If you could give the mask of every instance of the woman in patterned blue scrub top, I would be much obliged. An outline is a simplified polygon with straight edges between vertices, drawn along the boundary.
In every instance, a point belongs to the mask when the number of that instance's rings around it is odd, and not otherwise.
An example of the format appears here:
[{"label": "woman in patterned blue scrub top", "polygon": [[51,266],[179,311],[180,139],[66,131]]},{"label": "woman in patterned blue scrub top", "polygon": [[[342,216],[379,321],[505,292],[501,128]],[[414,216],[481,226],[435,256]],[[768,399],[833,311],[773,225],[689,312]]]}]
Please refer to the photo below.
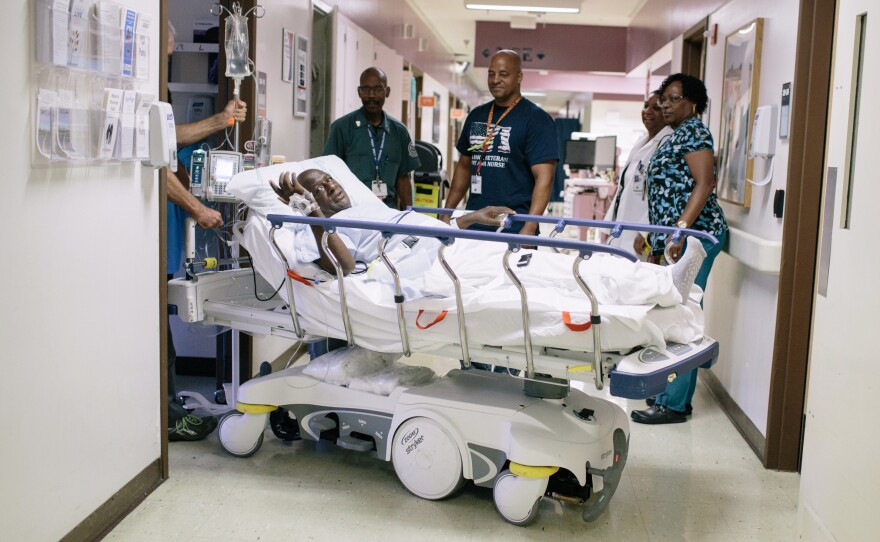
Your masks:
[{"label": "woman in patterned blue scrub top", "polygon": [[[698,117],[707,108],[708,98],[704,83],[698,78],[679,73],[667,77],[659,89],[661,110],[665,123],[674,130],[671,137],[660,143],[651,160],[647,173],[648,181],[649,219],[652,224],[700,230],[713,234],[720,242],[716,245],[701,239],[707,254],[699,270],[695,283],[705,290],[709,273],[715,259],[727,237],[728,226],[714,190],[716,185],[713,139],[709,130]],[[649,424],[683,423],[691,413],[691,403],[697,380],[697,369],[680,376],[667,386],[665,392],[647,401],[649,408],[632,412],[634,422]],[[669,243],[668,252],[674,262],[684,251],[684,237],[679,243],[671,243],[668,235],[652,234],[651,239],[652,254],[649,261],[659,263]]]}]

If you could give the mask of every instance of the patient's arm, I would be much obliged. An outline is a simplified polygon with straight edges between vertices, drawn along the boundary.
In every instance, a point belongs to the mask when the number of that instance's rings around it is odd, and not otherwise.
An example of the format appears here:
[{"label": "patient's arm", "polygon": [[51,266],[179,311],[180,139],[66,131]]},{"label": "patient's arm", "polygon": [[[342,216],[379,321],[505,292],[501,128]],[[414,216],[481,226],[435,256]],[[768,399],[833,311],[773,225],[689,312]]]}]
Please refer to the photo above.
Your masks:
[{"label": "patient's arm", "polygon": [[502,206],[488,206],[476,211],[462,215],[456,219],[456,223],[460,229],[466,229],[474,224],[478,224],[494,226],[501,226],[507,215],[515,214],[515,210]]},{"label": "patient's arm", "polygon": [[[295,175],[285,171],[280,177],[278,184],[270,180],[270,185],[283,203],[288,204],[290,198],[294,193],[305,197],[314,203],[314,198],[297,180]],[[355,265],[354,258],[338,235],[332,233],[328,238],[328,248],[339,263],[342,270],[343,276],[350,274]],[[325,252],[322,246],[322,238],[325,230],[322,226],[310,226],[320,254],[319,264],[322,269],[332,274],[336,274],[336,269],[331,259]],[[314,209],[307,216],[319,218],[326,218],[316,203]]]},{"label": "patient's arm", "polygon": [[[331,234],[328,238],[328,247],[339,263],[344,277],[349,274],[354,270],[355,262],[353,257],[337,234]],[[310,226],[313,233],[319,250],[320,256],[319,264],[322,269],[332,274],[336,274],[336,269],[330,258],[325,252],[322,246],[321,241],[325,230],[319,226]],[[307,216],[325,218],[320,209],[318,208]]]}]

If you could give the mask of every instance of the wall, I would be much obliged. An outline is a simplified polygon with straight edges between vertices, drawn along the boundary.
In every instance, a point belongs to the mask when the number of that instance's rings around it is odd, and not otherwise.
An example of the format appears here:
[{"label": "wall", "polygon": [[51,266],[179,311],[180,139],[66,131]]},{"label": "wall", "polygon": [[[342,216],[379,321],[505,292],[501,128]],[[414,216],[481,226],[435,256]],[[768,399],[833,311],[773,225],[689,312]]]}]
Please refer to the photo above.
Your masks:
[{"label": "wall", "polygon": [[[440,95],[434,108],[421,108],[421,139],[429,142],[433,144],[440,150],[443,157],[443,165],[449,163],[449,157],[446,156],[449,133],[449,110],[448,99],[449,91],[441,83],[425,73],[423,80],[422,95],[427,96]],[[432,141],[433,120],[438,114],[440,118],[439,125],[439,141]]]},{"label": "wall", "polygon": [[618,166],[622,167],[637,139],[647,132],[640,118],[644,102],[638,101],[620,101],[594,100],[591,107],[589,128],[587,131],[597,135],[617,135],[617,146],[620,151],[618,158]]},{"label": "wall", "polygon": [[[709,282],[706,306],[707,332],[721,343],[720,360],[712,370],[732,397],[762,434],[766,434],[770,376],[777,309],[778,277],[752,270],[723,252],[717,259]],[[779,104],[782,84],[793,80],[797,26],[793,23],[800,6],[796,0],[782,0],[770,3],[759,0],[734,0],[710,16],[710,24],[718,24],[718,44],[708,46],[705,80],[711,101],[710,126],[717,145],[719,139],[722,74],[725,37],[757,17],[764,17],[763,48],[760,78],[759,105]],[[748,209],[728,203],[722,203],[729,224],[733,227],[771,241],[780,241],[782,234],[782,220],[772,217],[772,196],[777,188],[785,188],[787,182],[788,140],[777,140],[774,176],[770,186],[753,188],[751,205]],[[756,175],[761,174],[761,166],[756,164]],[[797,89],[793,93],[796,101]]]},{"label": "wall", "polygon": [[[626,71],[627,27],[554,24],[541,24],[532,29],[512,29],[509,21],[477,21],[474,42],[474,67],[489,68],[491,54],[500,49],[511,49],[523,52],[523,69],[583,72],[612,72],[621,73]],[[577,43],[578,50],[585,54],[572,54],[572,43]]]},{"label": "wall", "polygon": [[[651,0],[644,3],[631,22],[627,34],[628,42],[626,54],[627,60],[626,64],[628,73],[677,36],[681,35],[703,19],[710,13],[723,6],[731,0]],[[719,32],[719,36],[726,35]]]},{"label": "wall", "polygon": [[398,120],[402,120],[403,101],[409,97],[409,78],[406,79],[408,85],[404,87],[403,67],[404,63],[403,57],[378,40],[373,40],[373,60],[372,65],[381,68],[386,74],[390,91],[389,96],[386,100],[383,109],[385,113]]},{"label": "wall", "polygon": [[[257,20],[257,45],[256,50],[257,70],[267,73],[267,116],[272,122],[272,153],[285,155],[289,161],[309,159],[309,146],[310,116],[298,117],[293,116],[293,83],[281,81],[282,45],[282,30],[286,29],[299,35],[310,37],[309,66],[311,57],[311,33],[312,10],[310,0],[274,0],[270,3],[265,3],[266,11],[265,16]],[[255,110],[254,104],[249,104],[251,109]],[[308,84],[314,84],[310,78]]]},{"label": "wall", "polygon": [[[367,0],[353,1],[331,0],[327,3],[335,6],[337,10],[355,24],[402,56],[405,60],[431,76],[471,106],[481,104],[483,91],[474,86],[468,77],[457,77],[451,72],[452,57],[430,27],[414,11],[409,0]],[[404,37],[403,32],[404,24],[413,27],[413,38]],[[426,46],[422,51],[419,47],[420,37]]]},{"label": "wall", "polygon": [[[3,196],[4,218],[8,226],[0,275],[0,337],[4,372],[0,392],[8,409],[0,419],[0,464],[4,465],[0,496],[0,531],[5,540],[58,540],[160,456],[159,326],[160,318],[159,291],[163,279],[159,268],[159,188],[155,171],[133,164],[86,167],[34,167],[30,165],[34,95],[30,72],[34,26],[28,0],[11,0],[4,3],[6,15],[15,21],[0,36],[0,45],[6,51],[4,97],[7,127],[0,135],[5,160]],[[126,0],[126,4],[149,15],[155,23],[151,29],[152,56],[156,59],[147,88],[158,93],[158,0]]]}]

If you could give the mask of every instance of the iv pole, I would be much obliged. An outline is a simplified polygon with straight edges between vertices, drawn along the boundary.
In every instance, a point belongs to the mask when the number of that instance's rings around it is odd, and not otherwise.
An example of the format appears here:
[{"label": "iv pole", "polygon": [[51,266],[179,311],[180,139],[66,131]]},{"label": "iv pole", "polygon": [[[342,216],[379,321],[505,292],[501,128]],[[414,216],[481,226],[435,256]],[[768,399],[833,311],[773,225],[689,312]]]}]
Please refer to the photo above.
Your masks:
[{"label": "iv pole", "polygon": [[[234,1],[231,10],[220,4],[214,4],[211,9],[211,13],[219,17],[225,12],[227,16],[225,23],[225,29],[226,77],[233,79],[233,99],[237,102],[240,98],[241,81],[247,77],[252,76],[253,72],[251,68],[253,63],[248,56],[249,47],[248,26],[248,17],[253,13],[255,18],[261,18],[265,13],[265,9],[257,4],[243,14],[240,2]],[[233,132],[233,150],[239,152],[239,122],[233,121],[234,125]]]}]

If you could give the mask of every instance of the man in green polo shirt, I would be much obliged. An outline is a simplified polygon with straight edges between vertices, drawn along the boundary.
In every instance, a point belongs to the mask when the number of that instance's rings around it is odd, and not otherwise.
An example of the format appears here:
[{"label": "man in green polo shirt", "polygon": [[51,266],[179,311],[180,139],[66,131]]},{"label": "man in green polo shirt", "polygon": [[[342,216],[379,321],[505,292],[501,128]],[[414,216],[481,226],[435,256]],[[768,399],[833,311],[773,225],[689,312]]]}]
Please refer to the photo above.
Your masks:
[{"label": "man in green polo shirt", "polygon": [[384,103],[390,92],[385,74],[380,68],[370,67],[361,74],[358,91],[363,107],[338,119],[332,123],[323,155],[338,155],[359,179],[390,207],[401,209],[412,204],[412,184],[410,175],[420,164],[415,147],[405,126],[401,123],[383,112]]}]

